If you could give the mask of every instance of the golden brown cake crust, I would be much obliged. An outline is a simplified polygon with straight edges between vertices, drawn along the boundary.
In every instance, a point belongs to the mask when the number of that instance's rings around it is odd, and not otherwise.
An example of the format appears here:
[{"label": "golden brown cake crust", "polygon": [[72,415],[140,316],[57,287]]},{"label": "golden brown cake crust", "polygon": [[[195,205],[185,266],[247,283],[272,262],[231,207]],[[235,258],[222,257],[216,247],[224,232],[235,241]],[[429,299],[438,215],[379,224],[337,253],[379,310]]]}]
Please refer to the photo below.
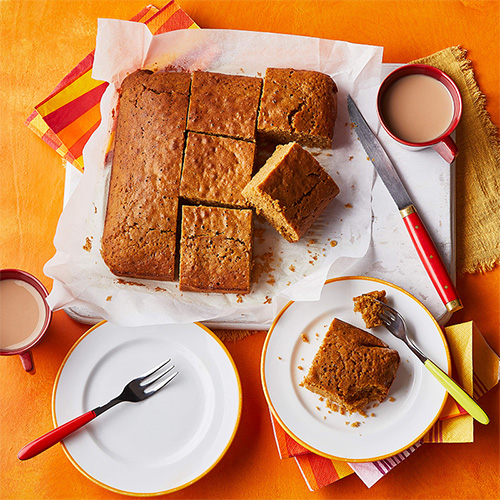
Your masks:
[{"label": "golden brown cake crust", "polygon": [[246,140],[254,141],[256,136],[256,125],[262,82],[260,78],[238,75],[230,75],[207,72],[194,72],[192,77],[191,96],[187,129],[191,131],[231,137]]},{"label": "golden brown cake crust", "polygon": [[182,211],[182,229],[180,249],[179,289],[183,291],[230,293],[237,293],[242,294],[249,293],[251,284],[250,280],[252,253],[253,225],[252,211],[247,209],[233,209],[217,207],[197,206],[183,206]]},{"label": "golden brown cake crust", "polygon": [[276,150],[266,163],[252,179],[243,191],[243,195],[257,211],[261,215],[265,217],[282,236],[290,242],[296,242],[306,233],[313,223],[334,197],[338,195],[339,189],[337,185],[311,154],[296,143],[276,147]]},{"label": "golden brown cake crust", "polygon": [[180,196],[191,202],[196,203],[234,207],[246,207],[247,203],[241,193],[243,189],[252,177],[256,146],[255,143],[235,139],[188,132],[181,182]]},{"label": "golden brown cake crust", "polygon": [[152,73],[148,71],[138,70],[124,79],[122,84],[106,215],[101,247],[101,253],[104,261],[113,273],[120,276],[162,280],[174,280],[178,200],[178,193],[184,144],[184,134],[189,97],[190,75],[183,73]]},{"label": "golden brown cake crust", "polygon": [[354,312],[360,312],[367,328],[374,328],[383,324],[379,316],[382,311],[382,305],[376,302],[376,300],[387,304],[386,290],[376,291],[369,292],[353,298],[354,304]]},{"label": "golden brown cake crust", "polygon": [[389,348],[384,342],[367,332],[336,318],[332,322],[306,376],[301,385],[313,392],[325,397],[333,404],[338,404],[349,412],[362,412],[364,407],[370,402],[375,400],[381,402],[385,400],[395,377],[401,359],[397,351]]},{"label": "golden brown cake crust", "polygon": [[316,71],[298,70],[287,68],[268,68],[265,75],[258,121],[258,132],[261,137],[282,143],[296,141],[303,145],[324,148],[331,148],[333,137],[334,126],[337,114],[337,86],[330,76]]}]

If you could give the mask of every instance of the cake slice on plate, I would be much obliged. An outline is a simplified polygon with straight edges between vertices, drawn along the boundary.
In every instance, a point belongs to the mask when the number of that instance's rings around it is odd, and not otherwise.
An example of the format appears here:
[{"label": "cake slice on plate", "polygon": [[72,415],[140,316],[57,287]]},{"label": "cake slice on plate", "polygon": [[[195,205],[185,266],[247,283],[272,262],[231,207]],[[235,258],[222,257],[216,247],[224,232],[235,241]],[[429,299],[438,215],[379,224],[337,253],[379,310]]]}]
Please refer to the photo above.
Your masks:
[{"label": "cake slice on plate", "polygon": [[329,405],[336,404],[350,413],[355,412],[363,413],[363,409],[369,402],[376,401],[381,402],[386,399],[400,363],[400,358],[398,352],[373,335],[352,325],[335,318],[332,322],[317,353],[314,358],[308,373],[300,385],[317,394],[327,399]]}]

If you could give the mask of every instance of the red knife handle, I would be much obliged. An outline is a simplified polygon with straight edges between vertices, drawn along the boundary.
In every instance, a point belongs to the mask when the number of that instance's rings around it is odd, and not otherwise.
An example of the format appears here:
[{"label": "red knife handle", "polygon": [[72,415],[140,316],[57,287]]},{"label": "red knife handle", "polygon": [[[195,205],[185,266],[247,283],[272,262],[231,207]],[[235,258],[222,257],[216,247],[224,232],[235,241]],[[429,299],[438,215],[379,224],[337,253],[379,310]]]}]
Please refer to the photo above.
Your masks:
[{"label": "red knife handle", "polygon": [[96,413],[92,410],[56,428],[28,444],[21,449],[18,454],[18,458],[21,460],[26,460],[31,458],[46,450],[55,444],[59,442],[89,422],[96,417]]},{"label": "red knife handle", "polygon": [[446,308],[450,312],[455,312],[463,307],[447,269],[442,260],[431,238],[414,207],[412,205],[400,211],[404,222],[419,256],[431,280]]}]

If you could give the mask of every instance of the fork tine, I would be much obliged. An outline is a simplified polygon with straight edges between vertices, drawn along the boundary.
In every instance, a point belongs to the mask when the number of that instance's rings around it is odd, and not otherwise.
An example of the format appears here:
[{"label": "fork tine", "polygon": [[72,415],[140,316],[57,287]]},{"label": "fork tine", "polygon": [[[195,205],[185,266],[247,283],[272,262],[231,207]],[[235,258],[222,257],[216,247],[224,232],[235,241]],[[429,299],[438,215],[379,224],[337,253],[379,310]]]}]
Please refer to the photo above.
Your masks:
[{"label": "fork tine", "polygon": [[170,372],[176,365],[167,366],[165,370],[164,368],[168,362],[162,365],[162,366],[140,381],[139,386],[146,387],[150,386],[156,382],[160,379],[166,374]]},{"label": "fork tine", "polygon": [[142,381],[156,372],[166,365],[172,360],[170,358],[155,367],[149,370],[136,379],[136,380],[140,382]]},{"label": "fork tine", "polygon": [[150,396],[157,392],[163,388],[177,376],[179,372],[176,372],[172,374],[164,380],[160,380],[172,370],[170,369],[162,375],[153,382],[150,383],[146,388],[144,392],[147,396]]}]

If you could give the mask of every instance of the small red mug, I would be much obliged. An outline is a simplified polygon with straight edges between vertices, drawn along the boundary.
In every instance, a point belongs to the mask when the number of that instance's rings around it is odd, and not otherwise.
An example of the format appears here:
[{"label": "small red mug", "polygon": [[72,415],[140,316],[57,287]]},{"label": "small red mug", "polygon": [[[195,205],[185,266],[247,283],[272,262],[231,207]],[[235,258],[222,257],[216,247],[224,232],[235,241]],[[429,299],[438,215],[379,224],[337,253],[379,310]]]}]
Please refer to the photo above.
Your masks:
[{"label": "small red mug", "polygon": [[[377,111],[380,123],[389,136],[394,140],[407,149],[415,151],[431,147],[435,150],[449,163],[453,162],[458,153],[458,149],[455,143],[451,137],[452,132],[456,129],[461,117],[463,104],[460,92],[453,80],[446,74],[440,70],[432,66],[421,64],[408,64],[397,69],[390,73],[383,81],[379,88],[377,99]],[[384,98],[388,90],[399,80],[404,77],[411,75],[423,75],[431,77],[440,82],[448,91],[451,97],[453,109],[451,117],[447,128],[438,136],[424,142],[412,142],[398,137],[389,126],[384,115]]]},{"label": "small red mug", "polygon": [[48,328],[52,318],[52,312],[46,300],[48,293],[46,289],[40,281],[32,275],[24,271],[17,269],[2,269],[0,272],[0,281],[7,280],[18,280],[26,283],[39,294],[43,303],[43,315],[36,330],[26,339],[26,343],[21,345],[17,345],[13,348],[6,348],[0,344],[0,355],[19,355],[24,369],[28,372],[34,372],[34,365],[30,350],[42,339]]}]

